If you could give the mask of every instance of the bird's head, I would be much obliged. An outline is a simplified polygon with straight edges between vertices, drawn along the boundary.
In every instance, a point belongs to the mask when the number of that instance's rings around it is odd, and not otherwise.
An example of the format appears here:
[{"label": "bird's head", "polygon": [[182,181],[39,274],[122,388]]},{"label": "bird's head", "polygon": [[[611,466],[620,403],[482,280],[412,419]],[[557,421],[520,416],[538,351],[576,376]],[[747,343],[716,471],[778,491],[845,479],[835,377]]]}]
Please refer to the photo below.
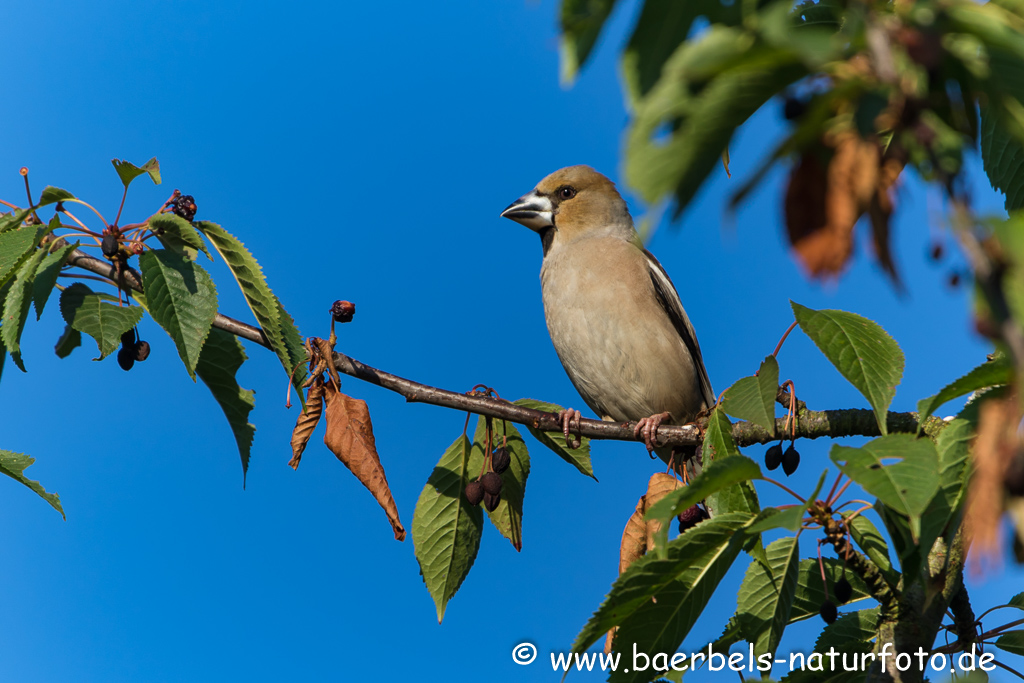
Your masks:
[{"label": "bird's head", "polygon": [[504,210],[501,215],[524,225],[539,233],[544,241],[546,250],[554,243],[565,243],[584,235],[602,231],[623,232],[625,238],[635,234],[626,203],[608,178],[588,166],[578,165],[560,169],[541,180],[533,190],[519,198]]}]

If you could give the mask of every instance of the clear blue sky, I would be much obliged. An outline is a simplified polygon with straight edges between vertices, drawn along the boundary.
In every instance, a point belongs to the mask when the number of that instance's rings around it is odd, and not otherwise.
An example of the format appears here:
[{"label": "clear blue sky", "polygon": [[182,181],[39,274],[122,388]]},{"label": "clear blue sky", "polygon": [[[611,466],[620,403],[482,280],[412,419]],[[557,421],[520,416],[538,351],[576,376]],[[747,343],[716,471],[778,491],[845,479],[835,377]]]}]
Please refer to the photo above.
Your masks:
[{"label": "clear blue sky", "polygon": [[[340,349],[362,361],[417,380],[463,391],[482,381],[509,398],[528,396],[584,408],[559,364],[545,330],[539,290],[540,245],[533,234],[497,213],[556,167],[586,162],[618,180],[625,114],[615,60],[636,5],[624,2],[589,68],[571,90],[559,86],[554,2],[341,3],[191,2],[36,2],[0,9],[6,104],[0,112],[0,198],[22,200],[20,165],[29,166],[36,192],[48,183],[67,188],[113,215],[121,192],[110,158],[160,159],[165,185],[136,181],[125,212],[135,221],[146,217],[177,187],[197,198],[200,218],[216,221],[245,240],[304,333],[326,335],[330,302],[341,297],[358,303],[356,322],[342,329]],[[614,579],[621,530],[654,467],[639,444],[594,444],[595,484],[534,443],[521,554],[489,527],[474,569],[439,627],[409,542],[396,543],[378,506],[315,437],[297,473],[286,467],[296,410],[283,409],[285,378],[273,355],[254,347],[239,380],[257,392],[256,437],[246,491],[231,433],[207,390],[189,381],[168,338],[149,320],[141,328],[154,349],[149,361],[124,374],[112,359],[94,364],[89,343],[61,362],[49,351],[64,325],[53,305],[25,334],[27,376],[8,365],[1,386],[0,447],[37,456],[29,473],[62,496],[67,522],[22,486],[1,482],[3,608],[0,612],[0,681],[352,681],[381,676],[426,680],[555,680],[537,664],[526,670],[509,661],[512,645],[530,639],[544,653],[567,648]],[[774,175],[729,224],[723,217],[724,198],[738,185],[718,171],[678,226],[662,225],[650,244],[676,282],[696,328],[716,392],[755,370],[791,320],[788,302],[856,311],[880,322],[907,351],[907,371],[892,407],[903,411],[981,361],[988,349],[971,331],[965,291],[946,286],[948,267],[927,262],[928,234],[938,232],[940,202],[909,177],[901,190],[894,249],[910,292],[898,298],[869,258],[862,233],[854,266],[838,286],[809,285],[790,260],[780,227],[781,176]],[[433,465],[462,428],[463,415],[420,405],[349,378],[344,390],[368,400],[386,469],[405,525]],[[867,405],[798,333],[779,355],[782,371],[812,408]],[[745,178],[780,132],[779,105],[756,115],[731,147],[733,176]],[[704,645],[732,612],[739,571],[734,571],[686,645]],[[978,612],[1022,588],[1024,571],[1009,566],[971,593]],[[827,461],[827,442],[798,444],[804,458],[794,486],[808,492]],[[220,262],[211,265],[225,314],[249,314]],[[806,649],[821,622],[788,631],[782,648]],[[996,212],[1002,204],[975,170],[977,204]]]}]

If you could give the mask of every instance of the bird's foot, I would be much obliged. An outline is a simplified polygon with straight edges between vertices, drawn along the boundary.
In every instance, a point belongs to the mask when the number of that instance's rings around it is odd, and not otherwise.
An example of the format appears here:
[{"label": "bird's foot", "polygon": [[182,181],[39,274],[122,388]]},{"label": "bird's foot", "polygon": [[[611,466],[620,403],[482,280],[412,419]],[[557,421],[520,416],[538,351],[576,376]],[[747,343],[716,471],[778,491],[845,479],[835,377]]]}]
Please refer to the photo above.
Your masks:
[{"label": "bird's foot", "polygon": [[634,427],[634,437],[638,439],[642,436],[646,446],[649,452],[654,450],[657,439],[657,431],[662,422],[670,417],[670,413],[664,412],[640,419]]},{"label": "bird's foot", "polygon": [[[579,435],[581,415],[580,411],[569,408],[559,412],[557,418],[562,425],[563,434],[568,448],[575,449],[580,448],[581,444],[581,436]],[[570,433],[574,429],[577,433],[571,436]]]}]

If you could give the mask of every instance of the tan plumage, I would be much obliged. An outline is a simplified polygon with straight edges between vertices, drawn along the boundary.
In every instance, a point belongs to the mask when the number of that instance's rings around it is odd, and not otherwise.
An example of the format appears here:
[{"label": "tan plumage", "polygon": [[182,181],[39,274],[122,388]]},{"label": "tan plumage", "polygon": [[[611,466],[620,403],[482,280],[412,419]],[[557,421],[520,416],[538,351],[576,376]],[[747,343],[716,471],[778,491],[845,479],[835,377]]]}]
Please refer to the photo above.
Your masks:
[{"label": "tan plumage", "polygon": [[661,418],[677,423],[690,422],[701,410],[714,404],[715,399],[692,327],[672,283],[658,261],[644,249],[625,204],[611,181],[588,166],[573,166],[553,172],[501,214],[540,233],[544,254],[541,276],[543,301],[548,330],[558,355],[573,384],[586,402],[602,419],[618,421],[644,420],[645,436],[650,446]]}]

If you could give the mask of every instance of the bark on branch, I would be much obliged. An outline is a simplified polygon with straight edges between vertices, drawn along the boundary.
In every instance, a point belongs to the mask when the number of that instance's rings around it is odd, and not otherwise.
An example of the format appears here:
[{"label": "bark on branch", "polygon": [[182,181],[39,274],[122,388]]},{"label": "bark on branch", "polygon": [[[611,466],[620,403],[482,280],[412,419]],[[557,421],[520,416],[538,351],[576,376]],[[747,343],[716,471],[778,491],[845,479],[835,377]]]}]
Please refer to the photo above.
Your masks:
[{"label": "bark on branch", "polygon": [[[529,425],[544,431],[561,431],[561,425],[554,414],[514,405],[506,401],[477,394],[463,394],[415,382],[364,364],[344,354],[335,352],[334,365],[339,372],[376,385],[404,396],[407,401],[425,403]],[[854,409],[815,411],[804,408],[798,411],[795,434],[796,438],[808,438],[880,435],[873,411],[866,409]],[[579,434],[594,439],[636,441],[633,430],[634,422],[617,423],[591,419],[581,419]],[[701,430],[695,425],[662,425],[658,431],[658,444],[668,446],[696,445],[702,442]],[[270,342],[261,329],[218,313],[212,326],[271,349]],[[746,421],[733,425],[733,438],[739,447],[766,443],[779,439],[760,426]],[[117,281],[117,273],[113,264],[76,249],[68,257],[69,264]],[[887,425],[890,432],[916,432],[918,425],[917,414],[889,412]],[[143,292],[140,273],[130,268],[122,268],[121,281],[126,287],[139,292]],[[777,435],[787,434],[785,420],[776,420]],[[926,427],[926,432],[943,423],[933,418]]]}]

